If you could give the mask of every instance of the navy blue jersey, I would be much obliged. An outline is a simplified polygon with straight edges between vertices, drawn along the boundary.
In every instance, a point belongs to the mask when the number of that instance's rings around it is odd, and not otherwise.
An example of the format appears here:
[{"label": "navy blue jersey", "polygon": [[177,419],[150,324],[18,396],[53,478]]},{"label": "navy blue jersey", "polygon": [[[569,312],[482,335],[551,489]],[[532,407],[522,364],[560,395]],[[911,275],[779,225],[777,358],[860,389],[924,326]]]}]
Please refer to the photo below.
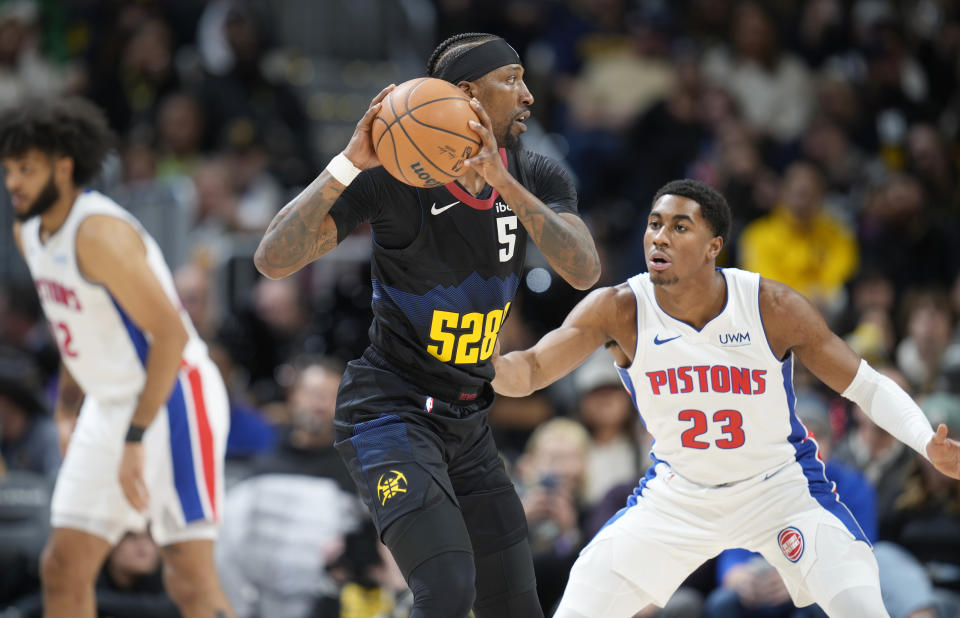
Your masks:
[{"label": "navy blue jersey", "polygon": [[[489,361],[500,329],[508,313],[521,280],[527,235],[517,217],[494,189],[488,186],[475,198],[456,183],[429,189],[411,187],[392,178],[381,166],[361,173],[331,209],[340,241],[364,221],[370,221],[373,236],[372,277],[374,319],[369,332],[372,346],[401,373],[421,383],[438,383],[453,387],[477,387],[493,378],[493,368]],[[544,203],[558,213],[577,213],[577,196],[572,180],[557,162],[528,150],[512,154],[500,149],[511,174]]]}]

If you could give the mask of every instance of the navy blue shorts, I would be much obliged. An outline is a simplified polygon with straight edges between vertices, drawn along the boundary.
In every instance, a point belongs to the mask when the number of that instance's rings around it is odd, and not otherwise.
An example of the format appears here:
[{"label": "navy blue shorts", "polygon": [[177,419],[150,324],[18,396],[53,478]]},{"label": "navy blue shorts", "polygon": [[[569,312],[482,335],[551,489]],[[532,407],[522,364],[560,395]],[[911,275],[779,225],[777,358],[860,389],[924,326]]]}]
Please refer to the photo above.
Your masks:
[{"label": "navy blue shorts", "polygon": [[[350,362],[340,385],[335,422],[336,446],[351,474],[382,538],[384,530],[399,517],[423,508],[429,487],[435,481],[460,509],[478,555],[502,549],[526,538],[526,524],[520,504],[496,447],[487,416],[495,394],[487,384],[471,402],[449,402],[434,396],[388,369],[377,366],[366,357]],[[476,547],[479,540],[484,548]]]}]

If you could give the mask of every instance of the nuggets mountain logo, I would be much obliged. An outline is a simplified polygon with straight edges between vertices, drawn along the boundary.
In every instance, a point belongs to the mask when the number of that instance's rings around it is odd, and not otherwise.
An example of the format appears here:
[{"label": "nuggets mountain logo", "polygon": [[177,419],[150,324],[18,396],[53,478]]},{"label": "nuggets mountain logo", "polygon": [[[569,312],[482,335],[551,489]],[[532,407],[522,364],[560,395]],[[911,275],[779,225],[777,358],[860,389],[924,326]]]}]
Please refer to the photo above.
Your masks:
[{"label": "nuggets mountain logo", "polygon": [[381,503],[381,507],[385,505],[387,501],[396,496],[407,492],[407,479],[403,473],[395,470],[391,470],[381,475],[377,484],[378,497]]},{"label": "nuggets mountain logo", "polygon": [[802,533],[796,528],[791,526],[781,531],[778,535],[778,541],[781,549],[786,558],[792,562],[796,562],[802,557],[804,550],[804,541]]}]

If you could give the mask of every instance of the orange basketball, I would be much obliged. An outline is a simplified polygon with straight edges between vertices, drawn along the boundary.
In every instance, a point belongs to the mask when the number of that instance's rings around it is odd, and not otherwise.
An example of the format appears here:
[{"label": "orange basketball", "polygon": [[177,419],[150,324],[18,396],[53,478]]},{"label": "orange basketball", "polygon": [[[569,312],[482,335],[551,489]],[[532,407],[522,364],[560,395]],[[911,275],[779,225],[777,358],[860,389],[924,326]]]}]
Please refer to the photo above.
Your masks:
[{"label": "orange basketball", "polygon": [[477,153],[481,145],[480,138],[469,126],[469,120],[480,121],[470,105],[470,99],[458,87],[444,80],[423,77],[411,80],[398,85],[383,101],[372,127],[373,144],[380,161],[391,175],[409,185],[428,188],[441,186],[454,180],[465,172],[463,162]]}]

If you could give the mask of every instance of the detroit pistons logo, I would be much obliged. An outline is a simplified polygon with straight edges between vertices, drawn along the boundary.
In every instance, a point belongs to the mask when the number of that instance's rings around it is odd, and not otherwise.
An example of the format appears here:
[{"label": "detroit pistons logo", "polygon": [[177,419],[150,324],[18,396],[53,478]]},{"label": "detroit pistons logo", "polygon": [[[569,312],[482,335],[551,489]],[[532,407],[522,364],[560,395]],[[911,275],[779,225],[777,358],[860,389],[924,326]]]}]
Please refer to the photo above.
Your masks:
[{"label": "detroit pistons logo", "polygon": [[434,406],[434,398],[431,396],[427,396],[425,402],[424,409],[426,413],[431,413]]},{"label": "detroit pistons logo", "polygon": [[804,539],[802,533],[796,528],[791,526],[784,529],[778,535],[778,542],[785,557],[790,561],[795,563],[802,557],[804,550]]}]

